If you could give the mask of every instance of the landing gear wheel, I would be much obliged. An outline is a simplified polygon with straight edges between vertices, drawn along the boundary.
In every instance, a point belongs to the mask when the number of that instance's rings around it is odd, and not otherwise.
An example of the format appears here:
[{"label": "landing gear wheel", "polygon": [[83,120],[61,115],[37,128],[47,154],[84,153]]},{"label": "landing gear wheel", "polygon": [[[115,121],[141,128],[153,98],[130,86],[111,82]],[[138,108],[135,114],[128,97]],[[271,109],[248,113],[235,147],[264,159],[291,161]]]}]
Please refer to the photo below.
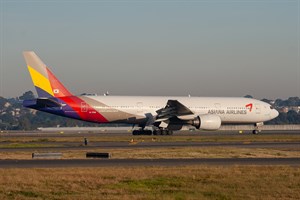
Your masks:
[{"label": "landing gear wheel", "polygon": [[161,130],[161,135],[167,135],[168,134],[168,130]]},{"label": "landing gear wheel", "polygon": [[169,135],[173,135],[173,131],[171,130],[169,130],[167,134]]},{"label": "landing gear wheel", "polygon": [[155,129],[157,130],[153,130],[151,133],[154,135],[173,135],[173,131],[172,130],[162,129]]},{"label": "landing gear wheel", "polygon": [[152,135],[152,130],[144,130],[143,133],[143,135]]},{"label": "landing gear wheel", "polygon": [[133,130],[132,133],[132,135],[139,135],[140,131],[138,130]]},{"label": "landing gear wheel", "polygon": [[152,135],[152,130],[133,130],[132,133],[132,135]]}]

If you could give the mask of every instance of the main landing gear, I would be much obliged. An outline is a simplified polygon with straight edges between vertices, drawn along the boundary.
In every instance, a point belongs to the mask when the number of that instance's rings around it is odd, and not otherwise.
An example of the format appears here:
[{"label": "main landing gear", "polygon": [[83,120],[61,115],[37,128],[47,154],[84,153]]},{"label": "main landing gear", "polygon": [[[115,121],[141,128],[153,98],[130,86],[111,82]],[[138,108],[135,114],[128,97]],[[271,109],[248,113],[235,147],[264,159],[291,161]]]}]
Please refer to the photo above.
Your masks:
[{"label": "main landing gear", "polygon": [[133,130],[132,133],[134,135],[152,135],[152,130],[146,130],[140,129],[142,130]]},{"label": "main landing gear", "polygon": [[172,135],[173,133],[173,131],[171,130],[163,129],[151,130],[147,130],[141,129],[139,130],[133,130],[132,134],[135,135]]},{"label": "main landing gear", "polygon": [[153,135],[173,135],[173,131],[172,130],[162,129],[157,129],[159,130],[154,130],[153,133]]}]

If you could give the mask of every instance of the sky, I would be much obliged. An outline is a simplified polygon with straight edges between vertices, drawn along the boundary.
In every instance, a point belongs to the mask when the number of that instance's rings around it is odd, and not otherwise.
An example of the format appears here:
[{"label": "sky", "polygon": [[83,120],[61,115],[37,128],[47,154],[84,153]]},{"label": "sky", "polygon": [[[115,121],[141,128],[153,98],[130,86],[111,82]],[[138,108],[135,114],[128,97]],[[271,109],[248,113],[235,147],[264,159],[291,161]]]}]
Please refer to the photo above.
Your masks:
[{"label": "sky", "polygon": [[107,90],[112,95],[133,95],[196,96],[243,96],[249,94],[259,99],[265,98],[272,99],[300,96],[299,31],[299,21],[300,0],[247,0],[243,1],[223,0],[198,1],[194,0],[135,0],[114,1],[86,0],[79,1],[63,0],[30,1],[24,0],[0,0],[0,96],[9,97],[19,96],[29,90],[34,90],[22,53],[27,50],[33,50],[60,80],[73,94],[90,93],[104,94]]}]

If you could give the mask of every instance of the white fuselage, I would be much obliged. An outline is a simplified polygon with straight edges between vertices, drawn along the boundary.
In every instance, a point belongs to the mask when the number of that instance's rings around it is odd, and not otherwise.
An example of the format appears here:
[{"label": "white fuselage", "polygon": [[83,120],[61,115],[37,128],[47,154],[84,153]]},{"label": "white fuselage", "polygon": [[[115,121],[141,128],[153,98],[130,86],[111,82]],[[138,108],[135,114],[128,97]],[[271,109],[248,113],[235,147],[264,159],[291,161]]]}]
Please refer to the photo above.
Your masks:
[{"label": "white fuselage", "polygon": [[[145,119],[145,114],[150,113],[154,116],[156,115],[156,111],[165,107],[168,100],[176,100],[191,110],[195,114],[188,116],[184,116],[181,118],[192,118],[201,115],[211,114],[220,116],[222,123],[257,123],[270,120],[278,116],[278,112],[267,103],[255,99],[247,98],[213,97],[176,97],[146,96],[86,96],[107,106],[94,106],[94,108],[103,114],[111,112],[115,112],[116,116],[118,111],[135,115]],[[118,118],[118,121],[123,119]]]}]

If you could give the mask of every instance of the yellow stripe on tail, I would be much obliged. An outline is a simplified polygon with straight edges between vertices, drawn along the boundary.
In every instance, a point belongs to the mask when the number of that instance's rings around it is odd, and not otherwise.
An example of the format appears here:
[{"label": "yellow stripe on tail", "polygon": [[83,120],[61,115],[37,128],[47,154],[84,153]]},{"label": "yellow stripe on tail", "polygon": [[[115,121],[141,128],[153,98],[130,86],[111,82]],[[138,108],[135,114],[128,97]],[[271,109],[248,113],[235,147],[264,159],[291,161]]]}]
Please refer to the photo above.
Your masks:
[{"label": "yellow stripe on tail", "polygon": [[43,90],[50,94],[50,95],[54,96],[51,85],[49,80],[30,66],[28,64],[28,69],[30,73],[34,86],[38,87]]}]

